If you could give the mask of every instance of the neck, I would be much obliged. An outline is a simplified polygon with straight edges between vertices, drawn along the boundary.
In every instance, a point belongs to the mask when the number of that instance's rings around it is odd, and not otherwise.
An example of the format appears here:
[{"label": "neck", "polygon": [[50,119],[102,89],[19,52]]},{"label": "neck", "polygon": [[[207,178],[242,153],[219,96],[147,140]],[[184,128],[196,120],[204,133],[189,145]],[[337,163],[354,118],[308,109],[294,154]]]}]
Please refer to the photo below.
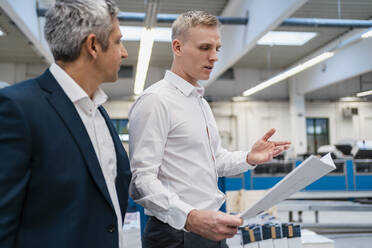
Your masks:
[{"label": "neck", "polygon": [[171,67],[171,71],[176,74],[182,78],[186,81],[193,85],[194,87],[198,87],[199,86],[196,79],[193,78],[182,69],[182,65],[181,67],[178,63],[177,64],[174,60]]},{"label": "neck", "polygon": [[97,77],[95,75],[94,71],[91,67],[87,66],[86,62],[81,61],[81,59],[78,59],[72,62],[67,62],[57,61],[56,63],[84,90],[91,99],[93,98],[95,92],[101,83]]}]

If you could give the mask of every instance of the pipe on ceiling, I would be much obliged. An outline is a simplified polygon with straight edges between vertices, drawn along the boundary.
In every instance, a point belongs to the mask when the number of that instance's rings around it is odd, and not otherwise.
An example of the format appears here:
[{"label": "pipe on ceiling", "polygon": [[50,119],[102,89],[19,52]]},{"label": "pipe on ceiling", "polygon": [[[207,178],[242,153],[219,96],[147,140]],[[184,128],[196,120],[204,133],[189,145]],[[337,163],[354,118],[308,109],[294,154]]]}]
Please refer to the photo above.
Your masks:
[{"label": "pipe on ceiling", "polygon": [[[319,27],[342,28],[368,28],[372,27],[372,21],[370,20],[341,19],[335,19],[313,18],[287,18],[282,22],[280,26],[312,27]],[[119,12],[118,17],[119,20],[125,22],[125,21],[132,22],[143,22],[145,19],[145,13],[137,12]],[[220,22],[225,25],[247,25],[250,19],[243,17],[233,17],[217,16]],[[178,14],[158,14],[156,19],[158,23],[172,23],[178,16]],[[45,16],[47,9],[42,9],[38,8],[37,11],[38,16]]]},{"label": "pipe on ceiling", "polygon": [[372,27],[372,21],[370,20],[366,20],[344,19],[334,19],[314,18],[287,18],[282,22],[281,26],[288,26],[309,27],[320,27],[341,28],[367,28]]},{"label": "pipe on ceiling", "polygon": [[[124,21],[133,22],[144,22],[145,18],[145,13],[137,12],[120,12],[119,11],[118,16],[119,21],[121,21],[126,22]],[[217,16],[217,17],[222,24],[227,25],[244,25],[248,24],[248,18],[232,17]],[[156,18],[158,23],[173,23],[173,22],[178,16],[178,14],[157,14],[157,18]],[[45,16],[47,9],[38,8],[37,10],[37,14],[40,18],[41,17]]]}]

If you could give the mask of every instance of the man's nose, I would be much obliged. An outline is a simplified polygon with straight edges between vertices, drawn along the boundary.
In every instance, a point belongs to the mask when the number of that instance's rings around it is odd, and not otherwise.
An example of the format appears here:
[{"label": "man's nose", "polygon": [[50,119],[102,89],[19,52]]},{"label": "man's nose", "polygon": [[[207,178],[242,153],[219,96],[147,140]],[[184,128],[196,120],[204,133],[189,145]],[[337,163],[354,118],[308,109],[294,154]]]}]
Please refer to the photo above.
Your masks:
[{"label": "man's nose", "polygon": [[122,43],[121,46],[121,57],[124,59],[128,57],[128,53],[124,45]]},{"label": "man's nose", "polygon": [[214,62],[218,61],[218,51],[212,51],[210,56],[210,60]]}]

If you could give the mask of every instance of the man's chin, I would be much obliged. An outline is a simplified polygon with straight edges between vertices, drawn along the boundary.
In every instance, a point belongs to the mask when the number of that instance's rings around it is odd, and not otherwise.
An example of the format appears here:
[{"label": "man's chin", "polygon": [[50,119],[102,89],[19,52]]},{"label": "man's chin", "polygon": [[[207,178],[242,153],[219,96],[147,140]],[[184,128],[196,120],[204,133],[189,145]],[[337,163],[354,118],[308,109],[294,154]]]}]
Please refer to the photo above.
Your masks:
[{"label": "man's chin", "polygon": [[198,80],[208,80],[210,78],[210,74],[206,74],[208,75],[202,75],[200,79]]},{"label": "man's chin", "polygon": [[118,76],[114,77],[108,78],[103,82],[106,83],[114,83],[118,81]]}]

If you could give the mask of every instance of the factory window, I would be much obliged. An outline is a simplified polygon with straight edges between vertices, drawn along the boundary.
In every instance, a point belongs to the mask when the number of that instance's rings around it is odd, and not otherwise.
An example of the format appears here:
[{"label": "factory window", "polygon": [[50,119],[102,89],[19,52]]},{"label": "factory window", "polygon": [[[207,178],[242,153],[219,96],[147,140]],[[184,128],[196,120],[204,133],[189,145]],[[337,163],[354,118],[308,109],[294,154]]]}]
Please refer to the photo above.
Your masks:
[{"label": "factory window", "polygon": [[121,78],[133,78],[133,66],[129,65],[130,66],[126,66],[122,65],[120,68],[119,72],[118,73],[118,77]]},{"label": "factory window", "polygon": [[227,69],[223,74],[221,74],[218,78],[218,80],[234,80],[234,69],[232,68]]},{"label": "factory window", "polygon": [[306,130],[307,136],[308,152],[310,153],[317,154],[317,151],[320,146],[329,144],[329,122],[328,118],[306,118]]}]

